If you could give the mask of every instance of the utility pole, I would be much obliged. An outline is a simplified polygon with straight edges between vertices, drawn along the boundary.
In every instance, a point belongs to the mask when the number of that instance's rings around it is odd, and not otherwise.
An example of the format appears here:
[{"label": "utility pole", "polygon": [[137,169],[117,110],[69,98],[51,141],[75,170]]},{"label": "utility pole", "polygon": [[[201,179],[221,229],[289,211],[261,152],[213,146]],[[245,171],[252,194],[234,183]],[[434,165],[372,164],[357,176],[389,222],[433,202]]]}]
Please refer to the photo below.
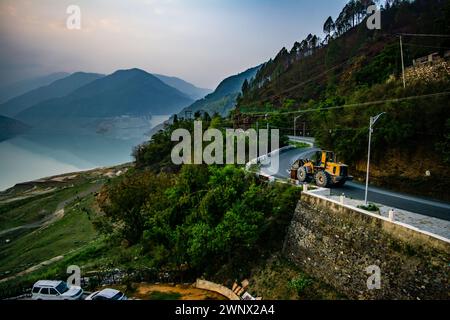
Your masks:
[{"label": "utility pole", "polygon": [[404,88],[406,88],[405,73],[404,59],[403,50],[402,36],[400,34],[400,45],[401,55],[402,71],[403,84]]},{"label": "utility pole", "polygon": [[298,120],[301,116],[301,115],[294,118],[294,136],[296,136],[296,124],[297,118]]},{"label": "utility pole", "polygon": [[377,121],[385,112],[383,112],[374,117],[370,117],[369,132],[368,152],[367,164],[366,177],[365,197],[365,203],[366,207],[368,203],[368,194],[369,174],[370,163],[371,147],[371,136],[373,131],[373,127],[374,125]]}]

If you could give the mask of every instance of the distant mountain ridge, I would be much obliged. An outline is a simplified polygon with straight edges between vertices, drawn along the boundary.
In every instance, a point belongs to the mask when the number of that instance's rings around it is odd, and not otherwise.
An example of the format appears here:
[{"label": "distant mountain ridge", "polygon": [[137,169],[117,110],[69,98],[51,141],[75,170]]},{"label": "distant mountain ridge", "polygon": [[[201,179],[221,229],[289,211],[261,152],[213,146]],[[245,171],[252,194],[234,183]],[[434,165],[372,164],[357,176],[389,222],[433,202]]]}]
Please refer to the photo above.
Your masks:
[{"label": "distant mountain ridge", "polygon": [[55,81],[45,86],[33,90],[11,99],[5,103],[0,105],[0,114],[11,117],[14,117],[22,111],[36,104],[50,99],[63,97],[69,94],[79,88],[97,79],[104,77],[104,75],[100,74],[92,73],[76,72],[64,78]]},{"label": "distant mountain ridge", "polygon": [[48,75],[30,78],[15,82],[10,84],[2,85],[0,88],[0,104],[5,102],[10,99],[30,91],[49,84],[57,80],[67,77],[70,73],[60,72],[56,72]]},{"label": "distant mountain ridge", "polygon": [[0,142],[9,139],[26,131],[30,127],[25,124],[17,120],[8,117],[2,116],[0,114]]},{"label": "distant mountain ridge", "polygon": [[196,100],[204,97],[208,94],[212,92],[212,90],[203,88],[196,87],[196,86],[184,80],[177,77],[167,76],[159,74],[152,74],[168,85],[188,95],[191,99]]},{"label": "distant mountain ridge", "polygon": [[254,78],[261,66],[256,66],[258,67],[251,68],[241,73],[229,77],[223,80],[213,92],[202,99],[198,100],[188,107],[184,109],[178,114],[180,117],[184,117],[187,111],[188,112],[194,113],[198,111],[204,111],[211,115],[217,113],[223,116],[227,116],[228,114],[234,107],[238,96],[241,92],[242,86],[245,81]]},{"label": "distant mountain ridge", "polygon": [[112,117],[126,115],[140,116],[145,115],[160,115],[176,113],[185,106],[189,105],[193,100],[184,93],[168,85],[150,73],[135,68],[127,70],[119,70],[110,75],[95,80],[74,91],[65,97],[48,100],[37,104],[19,113],[16,118],[28,123],[38,123],[49,118],[60,119],[65,119],[73,117]]}]

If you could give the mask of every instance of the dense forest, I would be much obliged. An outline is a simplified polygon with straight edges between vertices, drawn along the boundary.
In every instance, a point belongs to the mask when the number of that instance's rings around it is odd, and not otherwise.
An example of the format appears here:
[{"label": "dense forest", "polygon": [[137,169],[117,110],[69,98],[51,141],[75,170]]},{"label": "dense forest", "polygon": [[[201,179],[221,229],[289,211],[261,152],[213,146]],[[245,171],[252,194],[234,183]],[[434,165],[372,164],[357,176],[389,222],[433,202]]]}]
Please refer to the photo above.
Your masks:
[{"label": "dense forest", "polygon": [[[386,112],[375,127],[373,139],[374,160],[373,167],[374,182],[397,189],[442,198],[449,198],[441,191],[449,186],[448,151],[450,114],[448,93],[450,86],[450,66],[448,62],[448,53],[450,49],[450,31],[450,2],[438,0],[388,1],[381,7],[381,30],[369,30],[366,25],[367,13],[361,5],[362,1],[350,1],[335,20],[330,16],[324,23],[324,41],[312,34],[300,42],[296,42],[290,51],[284,48],[261,68],[252,82],[243,84],[243,92],[233,116],[237,119],[248,117],[254,119],[266,114],[272,127],[277,127],[287,134],[293,134],[294,118],[299,123],[307,123],[307,133],[316,138],[319,146],[336,151],[340,159],[348,163],[357,177],[364,177],[367,148],[369,117]],[[434,53],[435,57],[433,63],[413,65],[413,60]],[[401,49],[405,66],[405,89],[403,83]],[[432,176],[425,176],[425,171],[430,171]],[[402,49],[400,45],[400,34],[402,39]]]}]

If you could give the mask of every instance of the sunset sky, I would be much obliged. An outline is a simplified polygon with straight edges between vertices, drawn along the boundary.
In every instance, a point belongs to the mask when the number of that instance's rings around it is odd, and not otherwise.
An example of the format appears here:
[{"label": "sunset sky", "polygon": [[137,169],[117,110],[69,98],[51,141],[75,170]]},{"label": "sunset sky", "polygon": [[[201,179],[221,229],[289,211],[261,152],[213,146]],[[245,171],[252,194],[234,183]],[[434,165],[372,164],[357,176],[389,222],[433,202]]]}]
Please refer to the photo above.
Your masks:
[{"label": "sunset sky", "polygon": [[[226,77],[262,63],[274,56],[285,45],[289,50],[295,41],[301,40],[309,33],[316,33],[322,37],[322,25],[328,16],[336,17],[347,1],[341,0],[192,0],[0,0],[0,85],[25,78],[63,71],[70,72],[81,71],[110,73],[118,69],[138,67],[150,72],[180,77],[198,86],[213,88]],[[81,10],[81,30],[70,30],[66,29],[67,9],[68,5],[78,5]]]}]

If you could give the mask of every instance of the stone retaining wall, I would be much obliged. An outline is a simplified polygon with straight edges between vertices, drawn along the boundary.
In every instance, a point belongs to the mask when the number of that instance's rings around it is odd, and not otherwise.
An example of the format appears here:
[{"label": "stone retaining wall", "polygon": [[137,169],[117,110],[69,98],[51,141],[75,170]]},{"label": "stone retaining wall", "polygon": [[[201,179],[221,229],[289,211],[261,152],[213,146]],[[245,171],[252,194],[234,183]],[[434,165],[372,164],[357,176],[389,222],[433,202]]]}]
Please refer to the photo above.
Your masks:
[{"label": "stone retaining wall", "polygon": [[[450,273],[450,244],[448,240],[415,230],[376,215],[365,213],[361,210],[352,209],[319,196],[303,193],[292,220],[284,245],[283,252],[286,257],[298,265],[306,272],[324,281],[351,298],[356,299],[450,299],[449,277]],[[379,266],[381,273],[381,289],[368,289],[367,282],[370,275],[365,269],[371,266]]]}]

